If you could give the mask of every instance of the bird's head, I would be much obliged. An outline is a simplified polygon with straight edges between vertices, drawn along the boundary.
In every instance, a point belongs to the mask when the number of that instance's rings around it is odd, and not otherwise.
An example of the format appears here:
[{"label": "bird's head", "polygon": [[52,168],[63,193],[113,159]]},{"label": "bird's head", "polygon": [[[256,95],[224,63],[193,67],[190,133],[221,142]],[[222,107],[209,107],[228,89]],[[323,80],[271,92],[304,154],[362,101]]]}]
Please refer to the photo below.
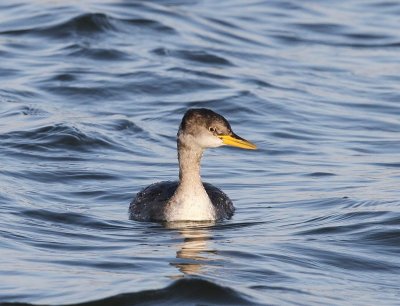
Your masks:
[{"label": "bird's head", "polygon": [[200,109],[189,109],[185,114],[182,120],[178,133],[178,140],[182,145],[191,146],[197,145],[203,149],[217,147],[225,145],[237,147],[244,149],[249,149],[253,150],[256,149],[256,145],[240,137],[233,132],[229,123],[224,117],[208,109],[202,108]]}]

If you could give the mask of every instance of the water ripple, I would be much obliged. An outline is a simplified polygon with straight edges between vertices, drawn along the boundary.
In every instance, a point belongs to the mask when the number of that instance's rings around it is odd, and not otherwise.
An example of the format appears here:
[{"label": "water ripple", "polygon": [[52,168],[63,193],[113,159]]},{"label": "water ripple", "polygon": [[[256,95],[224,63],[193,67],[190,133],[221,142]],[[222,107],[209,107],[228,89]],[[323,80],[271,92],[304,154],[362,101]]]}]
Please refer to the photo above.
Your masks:
[{"label": "water ripple", "polygon": [[177,305],[181,304],[186,305],[211,304],[218,305],[258,305],[230,288],[223,287],[208,281],[199,279],[192,279],[188,278],[175,281],[174,283],[164,289],[144,291],[142,292],[125,294],[112,297],[99,301],[77,304],[74,305],[79,306],[86,306],[102,304],[107,305],[132,305],[133,302],[136,305],[147,305],[150,303],[156,303],[159,305],[169,305],[173,304]]},{"label": "water ripple", "polygon": [[[240,1],[123,1],[95,0],[67,3],[52,1],[7,1],[0,2],[0,156],[2,163],[0,174],[0,252],[0,301],[47,305],[209,304],[232,305],[250,304],[295,305],[398,304],[399,244],[399,105],[400,79],[398,19],[400,4],[393,1]],[[232,220],[215,224],[172,225],[139,223],[128,220],[128,205],[138,190],[154,182],[177,179],[176,135],[183,113],[190,107],[208,107],[226,116],[236,133],[256,143],[259,149],[253,152],[224,148],[206,151],[202,165],[203,179],[219,187],[230,196],[237,208]]]}]

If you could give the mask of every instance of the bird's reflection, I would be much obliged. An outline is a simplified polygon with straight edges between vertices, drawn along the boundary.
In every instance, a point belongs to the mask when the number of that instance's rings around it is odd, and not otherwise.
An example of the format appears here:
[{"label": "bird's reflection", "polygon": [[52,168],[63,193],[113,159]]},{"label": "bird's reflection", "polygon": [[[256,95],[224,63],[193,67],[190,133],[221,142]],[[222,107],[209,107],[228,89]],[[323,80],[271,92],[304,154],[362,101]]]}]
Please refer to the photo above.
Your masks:
[{"label": "bird's reflection", "polygon": [[212,239],[210,228],[216,223],[213,221],[204,221],[202,222],[169,222],[166,226],[167,228],[177,230],[183,238],[183,241],[177,245],[176,261],[170,263],[179,269],[179,271],[184,274],[173,278],[178,278],[187,275],[199,274],[204,266],[210,263],[212,259],[206,255],[214,252],[208,248],[208,241]]}]

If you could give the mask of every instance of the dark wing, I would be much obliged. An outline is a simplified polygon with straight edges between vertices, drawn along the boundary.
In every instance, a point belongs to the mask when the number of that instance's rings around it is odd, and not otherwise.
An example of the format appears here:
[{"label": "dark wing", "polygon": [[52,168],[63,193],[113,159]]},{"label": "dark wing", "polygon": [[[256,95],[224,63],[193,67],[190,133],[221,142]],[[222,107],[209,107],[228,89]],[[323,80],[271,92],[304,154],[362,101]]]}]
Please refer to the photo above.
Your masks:
[{"label": "dark wing", "polygon": [[[130,218],[131,219],[139,221],[165,221],[165,211],[166,205],[175,192],[179,182],[177,181],[162,181],[151,185],[138,192],[136,196],[130,204],[129,210]],[[218,188],[208,183],[203,183],[205,189],[216,211],[216,220],[230,219],[232,216],[235,210],[232,202],[226,194]]]},{"label": "dark wing", "polygon": [[141,221],[165,221],[165,207],[169,200],[173,195],[178,185],[178,181],[164,181],[156,183],[150,185],[139,192],[130,204],[129,211],[130,215],[130,219]]},{"label": "dark wing", "polygon": [[231,200],[230,199],[223,191],[216,187],[208,183],[206,183],[202,182],[208,195],[211,201],[214,206],[216,213],[216,220],[230,219],[234,213],[235,209]]}]

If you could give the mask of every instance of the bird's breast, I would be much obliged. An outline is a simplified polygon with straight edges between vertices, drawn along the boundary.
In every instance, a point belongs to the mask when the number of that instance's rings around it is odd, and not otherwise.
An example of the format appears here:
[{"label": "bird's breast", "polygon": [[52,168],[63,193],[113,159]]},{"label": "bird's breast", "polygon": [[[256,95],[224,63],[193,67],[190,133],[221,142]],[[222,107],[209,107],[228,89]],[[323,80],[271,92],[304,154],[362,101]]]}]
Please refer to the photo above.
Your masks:
[{"label": "bird's breast", "polygon": [[178,188],[176,193],[174,195],[170,200],[167,206],[166,217],[167,221],[184,221],[189,220],[194,221],[198,221],[215,220],[215,210],[213,205],[206,191],[202,188],[197,190],[187,191],[182,191]]}]

